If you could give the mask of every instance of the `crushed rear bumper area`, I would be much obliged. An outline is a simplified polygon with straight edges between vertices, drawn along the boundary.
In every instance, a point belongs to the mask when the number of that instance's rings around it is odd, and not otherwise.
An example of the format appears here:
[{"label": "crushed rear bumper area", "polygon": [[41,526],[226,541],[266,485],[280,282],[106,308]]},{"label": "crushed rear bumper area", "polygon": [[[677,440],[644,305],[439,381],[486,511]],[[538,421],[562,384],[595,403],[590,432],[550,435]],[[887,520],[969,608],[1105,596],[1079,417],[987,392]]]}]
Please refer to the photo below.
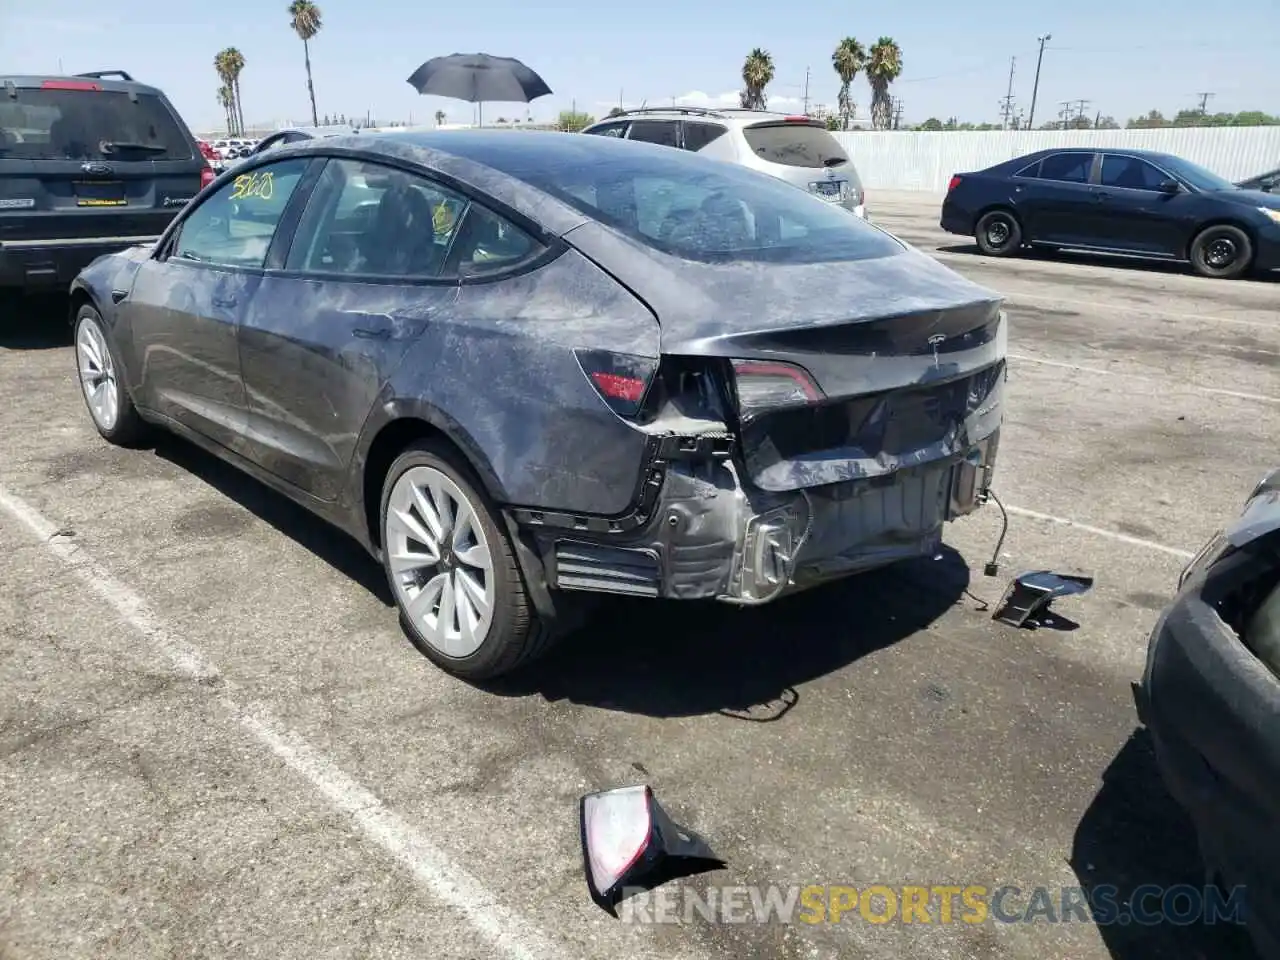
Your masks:
[{"label": "crushed rear bumper area", "polygon": [[631,530],[605,529],[583,523],[579,529],[550,529],[542,516],[521,515],[515,519],[536,538],[546,569],[546,582],[556,588],[664,598],[714,598],[737,604],[761,604],[795,591],[938,550],[945,522],[973,511],[984,502],[1000,438],[997,430],[953,456],[903,468],[885,475],[785,492],[767,492],[741,480],[736,460],[730,456],[673,459],[665,468],[643,523]]},{"label": "crushed rear bumper area", "polygon": [[17,240],[0,242],[0,287],[43,290],[68,287],[80,271],[99,257],[120,251],[139,244],[154,242],[158,237],[110,237],[75,239],[37,240]]}]

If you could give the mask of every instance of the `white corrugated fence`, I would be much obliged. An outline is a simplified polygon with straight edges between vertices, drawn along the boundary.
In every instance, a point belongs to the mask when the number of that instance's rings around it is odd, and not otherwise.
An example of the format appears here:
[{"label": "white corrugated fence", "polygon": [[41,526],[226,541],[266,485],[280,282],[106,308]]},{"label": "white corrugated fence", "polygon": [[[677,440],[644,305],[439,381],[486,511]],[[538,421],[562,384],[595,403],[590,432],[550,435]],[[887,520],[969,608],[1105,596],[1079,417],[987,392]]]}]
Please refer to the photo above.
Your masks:
[{"label": "white corrugated fence", "polygon": [[867,190],[905,190],[943,193],[952,174],[976,171],[1023,154],[1054,147],[1087,147],[1144,149],[1172,153],[1199,164],[1235,182],[1280,167],[1280,126],[1146,129],[1141,130],[874,132],[839,132],[835,134],[853,160]]}]

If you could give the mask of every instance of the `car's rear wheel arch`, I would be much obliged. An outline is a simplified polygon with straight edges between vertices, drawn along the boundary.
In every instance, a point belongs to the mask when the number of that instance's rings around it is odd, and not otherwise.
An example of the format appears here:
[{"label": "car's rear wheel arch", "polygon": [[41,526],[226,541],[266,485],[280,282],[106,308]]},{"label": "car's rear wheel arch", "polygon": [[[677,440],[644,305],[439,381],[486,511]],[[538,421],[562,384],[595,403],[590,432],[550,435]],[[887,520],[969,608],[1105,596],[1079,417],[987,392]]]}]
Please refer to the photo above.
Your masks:
[{"label": "car's rear wheel arch", "polygon": [[365,522],[370,544],[381,550],[381,528],[380,505],[384,481],[391,466],[411,443],[435,439],[457,453],[460,461],[470,468],[472,478],[495,503],[504,501],[502,486],[480,452],[452,425],[443,422],[445,416],[429,411],[417,411],[412,414],[393,417],[378,428],[370,443],[365,456],[361,490]]}]

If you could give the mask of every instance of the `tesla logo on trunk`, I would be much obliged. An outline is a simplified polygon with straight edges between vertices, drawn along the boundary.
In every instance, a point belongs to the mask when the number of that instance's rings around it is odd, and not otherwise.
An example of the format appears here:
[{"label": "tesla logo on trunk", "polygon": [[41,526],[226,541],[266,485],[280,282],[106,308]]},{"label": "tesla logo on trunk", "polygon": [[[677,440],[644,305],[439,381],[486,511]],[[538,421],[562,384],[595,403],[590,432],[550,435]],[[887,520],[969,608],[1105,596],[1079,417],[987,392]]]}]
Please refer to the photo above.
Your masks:
[{"label": "tesla logo on trunk", "polygon": [[946,339],[945,335],[939,334],[934,334],[929,337],[927,342],[932,348],[935,367],[941,366],[938,353],[938,348],[940,344],[944,343]]}]

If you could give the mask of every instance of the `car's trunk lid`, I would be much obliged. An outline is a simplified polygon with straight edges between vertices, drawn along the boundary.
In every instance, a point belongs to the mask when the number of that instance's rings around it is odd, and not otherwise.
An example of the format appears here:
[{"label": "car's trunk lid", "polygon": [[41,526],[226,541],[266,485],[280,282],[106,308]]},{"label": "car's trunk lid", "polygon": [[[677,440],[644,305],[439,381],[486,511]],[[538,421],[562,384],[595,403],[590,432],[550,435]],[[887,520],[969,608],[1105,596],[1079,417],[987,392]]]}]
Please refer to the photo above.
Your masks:
[{"label": "car's trunk lid", "polygon": [[754,481],[766,489],[783,490],[885,475],[900,468],[958,455],[1000,425],[1005,335],[1001,296],[964,278],[914,249],[871,259],[794,265],[751,262],[703,263],[670,256],[592,223],[572,232],[574,244],[609,263],[618,279],[643,295],[660,319],[663,354],[790,363],[807,370],[824,395],[817,403],[756,413],[739,424],[743,458]]}]

